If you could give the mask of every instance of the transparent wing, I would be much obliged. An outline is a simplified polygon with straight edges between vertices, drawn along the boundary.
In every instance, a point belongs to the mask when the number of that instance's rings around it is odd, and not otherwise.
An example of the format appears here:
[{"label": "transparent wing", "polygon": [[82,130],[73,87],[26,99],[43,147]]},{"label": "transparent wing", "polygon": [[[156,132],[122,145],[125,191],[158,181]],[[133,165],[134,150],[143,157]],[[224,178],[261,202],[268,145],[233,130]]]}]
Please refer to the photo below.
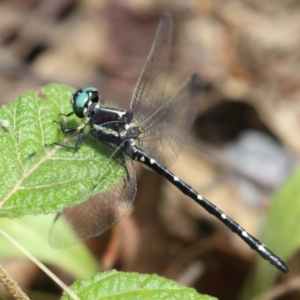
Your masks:
[{"label": "transparent wing", "polygon": [[[124,179],[120,181],[118,185],[105,192],[92,196],[85,202],[75,206],[64,209],[56,218],[50,232],[50,244],[54,247],[59,248],[68,247],[90,238],[100,235],[107,230],[128,212],[135,198],[136,192],[136,173],[132,161],[128,161],[126,165],[128,172]],[[109,163],[107,167],[107,172],[109,172]],[[99,184],[101,184],[101,178],[99,178]]]},{"label": "transparent wing", "polygon": [[138,124],[140,123],[154,113],[162,104],[166,84],[167,76],[166,76],[169,59],[172,35],[172,30],[173,24],[172,19],[169,13],[165,13],[161,18],[155,37],[153,44],[144,67],[140,75],[134,91],[130,106],[130,110],[133,114],[133,119]]},{"label": "transparent wing", "polygon": [[139,125],[140,134],[138,138],[138,145],[162,165],[167,166],[175,161],[184,144],[184,142],[191,127],[195,119],[199,103],[198,101],[203,91],[203,82],[198,74],[195,74],[186,80],[177,94],[170,100],[163,105],[155,112]]}]

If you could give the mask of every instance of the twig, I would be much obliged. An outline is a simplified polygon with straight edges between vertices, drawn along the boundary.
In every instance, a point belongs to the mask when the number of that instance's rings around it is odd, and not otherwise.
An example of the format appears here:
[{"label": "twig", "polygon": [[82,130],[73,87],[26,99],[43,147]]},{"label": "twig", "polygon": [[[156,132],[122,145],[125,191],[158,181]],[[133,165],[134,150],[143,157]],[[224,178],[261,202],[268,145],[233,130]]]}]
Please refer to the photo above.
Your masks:
[{"label": "twig", "polygon": [[15,280],[9,276],[1,265],[0,266],[0,282],[2,282],[5,288],[9,294],[13,295],[13,297],[19,300],[29,300],[28,296],[23,292]]}]

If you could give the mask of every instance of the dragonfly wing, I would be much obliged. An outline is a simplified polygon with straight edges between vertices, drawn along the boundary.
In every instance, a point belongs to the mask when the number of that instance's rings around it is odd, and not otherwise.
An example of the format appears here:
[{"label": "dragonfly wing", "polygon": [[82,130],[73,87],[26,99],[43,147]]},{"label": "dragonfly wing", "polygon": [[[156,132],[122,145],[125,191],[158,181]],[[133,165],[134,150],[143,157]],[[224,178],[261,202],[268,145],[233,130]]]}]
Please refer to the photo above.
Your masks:
[{"label": "dragonfly wing", "polygon": [[149,54],[146,62],[137,82],[131,102],[130,109],[133,115],[133,120],[139,123],[143,121],[161,106],[163,100],[167,77],[167,70],[169,59],[171,44],[173,23],[170,14],[166,13],[162,17],[159,24],[152,47]]},{"label": "dragonfly wing", "polygon": [[139,125],[140,133],[138,140],[139,146],[160,163],[166,167],[175,161],[183,146],[185,140],[197,114],[200,96],[202,95],[204,85],[199,75],[195,74],[185,81],[178,93],[144,121]]},{"label": "dragonfly wing", "polygon": [[[64,209],[55,219],[50,232],[50,244],[57,248],[62,248],[74,245],[82,241],[99,235],[110,228],[128,212],[135,198],[136,192],[136,173],[132,161],[127,161],[126,166],[128,171],[126,176],[118,184],[107,191],[90,197],[86,202]],[[108,165],[107,172],[109,172],[109,163]],[[101,180],[100,178],[99,184],[101,184]]]}]

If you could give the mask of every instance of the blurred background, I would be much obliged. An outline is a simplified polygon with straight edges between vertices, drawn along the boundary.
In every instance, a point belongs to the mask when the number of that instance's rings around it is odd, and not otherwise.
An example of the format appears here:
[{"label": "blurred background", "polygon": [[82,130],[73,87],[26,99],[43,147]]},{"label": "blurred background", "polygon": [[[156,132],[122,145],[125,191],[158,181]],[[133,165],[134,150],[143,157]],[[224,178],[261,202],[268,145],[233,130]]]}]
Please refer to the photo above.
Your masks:
[{"label": "blurred background", "polygon": [[[300,179],[291,174],[296,170],[300,149],[300,0],[273,1],[243,0],[164,0],[84,0],[0,1],[0,104],[7,104],[26,92],[39,90],[41,86],[53,82],[67,84],[75,88],[94,86],[99,89],[103,100],[127,109],[136,82],[150,49],[160,17],[166,11],[170,12],[174,21],[173,42],[166,98],[171,97],[183,81],[194,72],[201,73],[206,91],[199,102],[199,113],[185,148],[170,170],[215,204],[253,235],[259,238],[293,267],[289,275],[280,274],[267,262],[258,259],[258,255],[222,224],[160,177],[137,164],[138,194],[131,214],[119,222],[112,230],[87,244],[96,261],[98,270],[116,269],[144,273],[155,273],[195,288],[200,293],[206,293],[221,299],[251,299],[259,294],[264,299],[300,299],[300,260],[297,256],[300,215],[298,204],[300,200]],[[24,259],[3,257],[0,262],[21,285],[25,291],[38,291],[42,296],[33,299],[57,299],[55,292],[60,293],[45,275]],[[68,284],[74,280],[74,276],[62,271],[59,265],[48,263]],[[290,177],[293,182],[286,187],[284,183]],[[258,288],[256,282],[266,281]],[[270,206],[273,212],[270,217]]]}]

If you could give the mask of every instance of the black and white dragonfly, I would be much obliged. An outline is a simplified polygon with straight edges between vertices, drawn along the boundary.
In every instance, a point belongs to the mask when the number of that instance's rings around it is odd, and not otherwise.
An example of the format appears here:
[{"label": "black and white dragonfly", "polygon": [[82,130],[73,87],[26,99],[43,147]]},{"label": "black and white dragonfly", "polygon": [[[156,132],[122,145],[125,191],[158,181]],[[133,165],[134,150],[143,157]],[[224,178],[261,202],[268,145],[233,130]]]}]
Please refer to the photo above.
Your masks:
[{"label": "black and white dragonfly", "polygon": [[175,161],[183,145],[188,132],[195,118],[199,99],[203,90],[203,85],[199,76],[195,74],[186,80],[178,92],[171,100],[164,102],[164,96],[173,25],[171,16],[167,13],[161,18],[152,47],[135,88],[129,110],[124,110],[102,106],[97,89],[91,87],[78,90],[72,97],[73,112],[64,115],[67,117],[73,114],[85,120],[81,126],[70,128],[66,128],[64,124],[59,122],[64,133],[78,132],[78,136],[73,150],[79,149],[82,144],[85,126],[89,126],[91,135],[110,149],[111,155],[108,165],[112,159],[119,162],[125,169],[124,179],[117,185],[107,191],[91,197],[84,203],[63,210],[55,220],[54,229],[63,219],[67,219],[70,232],[75,227],[78,240],[84,240],[99,235],[108,229],[127,213],[136,196],[136,176],[132,161],[138,161],[165,178],[181,191],[217,218],[241,238],[262,257],[286,274],[290,270],[285,263],[258,240],[245,231],[242,227],[230,218],[226,214],[165,168]]}]

